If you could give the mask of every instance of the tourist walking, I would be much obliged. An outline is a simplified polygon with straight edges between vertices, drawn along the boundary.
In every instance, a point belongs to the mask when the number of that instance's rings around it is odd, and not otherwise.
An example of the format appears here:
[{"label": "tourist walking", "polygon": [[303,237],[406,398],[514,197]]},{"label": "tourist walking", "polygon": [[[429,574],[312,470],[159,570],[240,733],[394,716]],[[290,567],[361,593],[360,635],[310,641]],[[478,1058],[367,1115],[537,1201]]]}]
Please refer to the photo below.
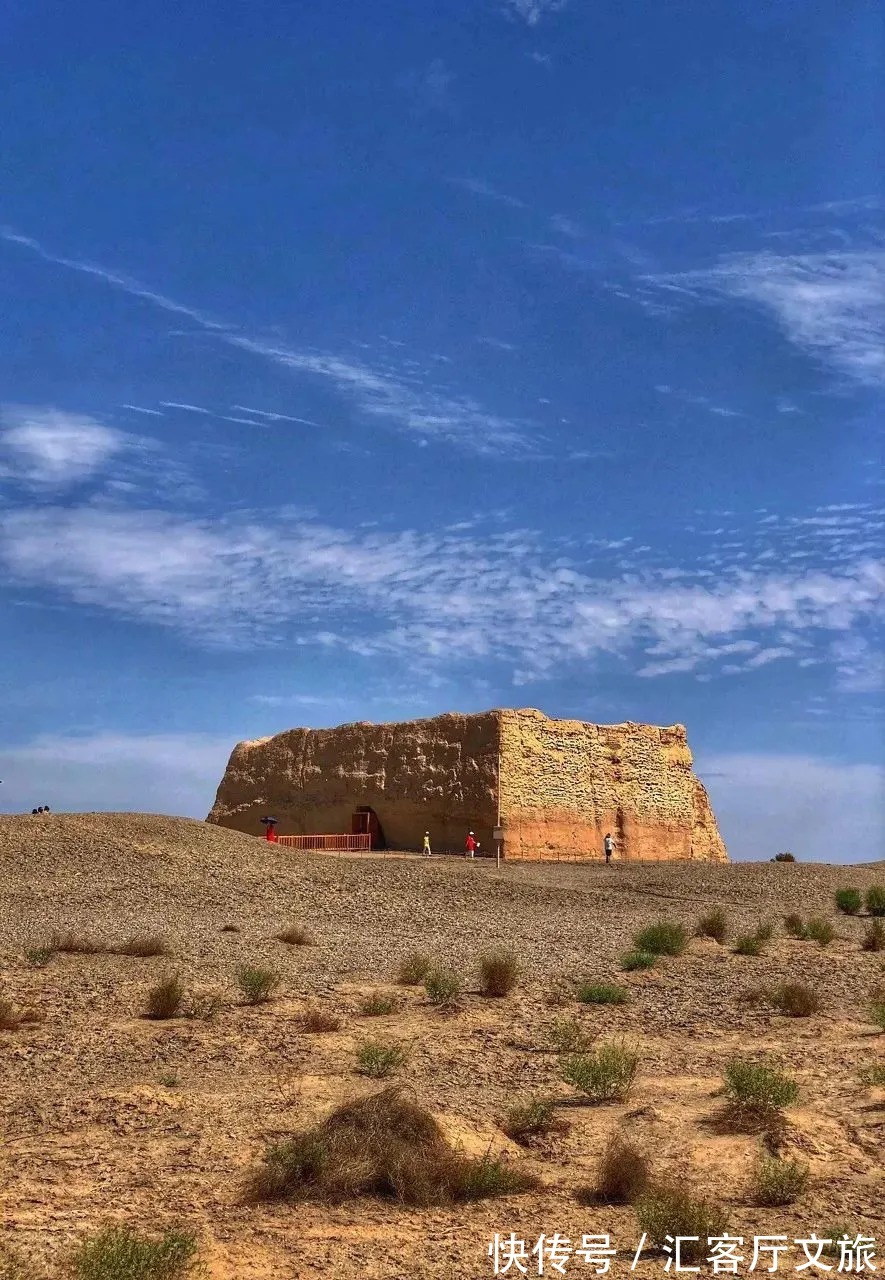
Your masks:
[{"label": "tourist walking", "polygon": [[469,858],[473,858],[477,847],[477,843],[473,831],[470,831],[465,841],[465,856]]},{"label": "tourist walking", "polygon": [[423,839],[422,854],[423,856],[430,857],[432,853],[431,848],[430,835],[428,831],[425,831]]},{"label": "tourist walking", "polygon": [[606,865],[610,864],[611,859],[615,846],[615,842],[610,832],[605,834],[604,841],[604,852]]}]

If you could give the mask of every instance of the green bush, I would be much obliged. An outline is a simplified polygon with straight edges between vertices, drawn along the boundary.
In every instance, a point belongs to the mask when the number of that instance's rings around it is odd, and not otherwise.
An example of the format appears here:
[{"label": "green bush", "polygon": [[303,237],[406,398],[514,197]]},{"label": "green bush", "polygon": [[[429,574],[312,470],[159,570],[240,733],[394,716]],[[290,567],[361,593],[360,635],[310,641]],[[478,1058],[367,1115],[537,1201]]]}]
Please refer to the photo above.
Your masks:
[{"label": "green bush", "polygon": [[806,1191],[809,1180],[809,1166],[800,1161],[762,1155],[756,1164],[753,1181],[753,1196],[758,1204],[767,1207],[779,1207],[792,1204]]},{"label": "green bush", "polygon": [[808,940],[815,941],[822,947],[828,946],[836,936],[836,931],[830,922],[822,918],[814,917],[808,920],[806,927],[806,935]]},{"label": "green bush", "polygon": [[722,1235],[726,1224],[725,1212],[719,1205],[704,1198],[695,1196],[680,1183],[655,1184],[638,1199],[635,1208],[639,1228],[647,1234],[649,1243],[659,1248],[669,1243],[668,1238],[681,1237],[681,1257],[688,1262],[704,1261],[708,1252],[708,1237]]},{"label": "green bush", "polygon": [[27,962],[34,967],[44,967],[53,957],[55,953],[54,948],[48,945],[43,945],[26,949],[24,953]]},{"label": "green bush", "polygon": [[885,1032],[885,995],[879,995],[872,1000],[869,1007],[870,1013],[870,1020],[879,1027],[882,1032]]},{"label": "green bush", "polygon": [[157,1240],[141,1236],[126,1226],[110,1226],[84,1239],[71,1258],[71,1271],[75,1280],[173,1280],[193,1273],[196,1263],[197,1245],[194,1235],[171,1230]]},{"label": "green bush", "polygon": [[758,1128],[770,1127],[776,1123],[781,1110],[795,1102],[800,1094],[798,1084],[788,1076],[766,1063],[752,1059],[734,1058],[727,1064],[724,1081],[729,1117],[738,1127]]},{"label": "green bush", "polygon": [[877,952],[885,950],[885,927],[881,919],[872,919],[867,926],[861,946],[864,951]]},{"label": "green bush", "polygon": [[560,1054],[569,1053],[583,1053],[591,1049],[595,1039],[595,1034],[586,1030],[576,1017],[566,1016],[555,1020],[548,1033],[549,1040],[552,1045]]},{"label": "green bush", "polygon": [[588,1097],[591,1102],[598,1103],[624,1099],[629,1093],[636,1076],[640,1060],[639,1052],[632,1046],[620,1041],[612,1041],[598,1045],[591,1051],[565,1055],[561,1060],[562,1078]]},{"label": "green bush", "polygon": [[432,966],[432,960],[430,956],[419,952],[412,952],[402,960],[398,969],[397,980],[401,985],[421,985],[424,981]]},{"label": "green bush", "polygon": [[624,988],[615,984],[595,983],[585,982],[578,987],[577,998],[579,1002],[587,1004],[623,1004],[629,1001],[629,992]]},{"label": "green bush", "polygon": [[835,902],[838,909],[844,913],[850,915],[856,915],[860,910],[863,904],[863,898],[860,892],[854,888],[843,888],[836,891],[835,896]]},{"label": "green bush", "polygon": [[869,1086],[878,1087],[885,1087],[885,1062],[861,1069],[859,1073],[860,1078],[863,1083]]},{"label": "green bush", "polygon": [[651,952],[632,950],[622,956],[620,962],[621,969],[626,972],[650,969],[657,963],[657,956]]},{"label": "green bush", "polygon": [[747,956],[759,956],[762,952],[764,948],[764,940],[754,933],[742,935],[737,938],[733,949],[735,954]]},{"label": "green bush", "polygon": [[515,956],[510,951],[498,951],[489,953],[481,957],[479,962],[480,976],[480,988],[483,995],[490,997],[503,997],[509,994],[518,983],[519,967]]},{"label": "green bush", "polygon": [[885,917],[885,886],[878,885],[874,885],[867,890],[865,902],[867,910],[871,916],[878,917]]},{"label": "green bush", "polygon": [[650,953],[656,955],[677,956],[683,954],[688,944],[688,937],[684,928],[679,922],[659,921],[644,928],[634,935],[633,946],[635,951]]},{"label": "green bush", "polygon": [[696,927],[697,936],[710,937],[722,945],[728,937],[728,917],[722,908],[716,908],[700,918]]},{"label": "green bush", "polygon": [[509,1137],[523,1145],[527,1145],[535,1138],[551,1132],[560,1126],[556,1114],[556,1107],[553,1100],[537,1097],[513,1105],[508,1112],[502,1129]]},{"label": "green bush", "polygon": [[386,1078],[406,1063],[408,1053],[402,1046],[388,1042],[376,1041],[366,1041],[358,1047],[356,1055],[358,1071],[372,1078]]},{"label": "green bush", "polygon": [[438,1006],[446,1006],[454,1003],[461,992],[462,986],[460,978],[454,971],[442,968],[433,968],[427,974],[424,981],[425,990],[431,1003]]},{"label": "green bush", "polygon": [[237,982],[246,1003],[250,1005],[256,1005],[268,1002],[279,983],[279,975],[276,971],[252,965],[242,965],[237,969],[236,976]]}]

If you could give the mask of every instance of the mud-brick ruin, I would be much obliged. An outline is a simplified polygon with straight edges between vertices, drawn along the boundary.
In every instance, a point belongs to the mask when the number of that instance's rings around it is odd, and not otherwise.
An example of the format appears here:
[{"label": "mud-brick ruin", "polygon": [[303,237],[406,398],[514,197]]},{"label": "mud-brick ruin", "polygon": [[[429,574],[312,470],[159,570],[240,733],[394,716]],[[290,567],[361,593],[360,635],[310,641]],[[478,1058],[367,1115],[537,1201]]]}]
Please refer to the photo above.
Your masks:
[{"label": "mud-brick ruin", "polygon": [[375,813],[380,844],[389,849],[420,850],[424,830],[430,831],[435,851],[462,851],[466,832],[472,828],[486,853],[493,850],[493,831],[500,813],[506,859],[598,859],[606,831],[615,835],[619,857],[630,860],[728,861],[704,786],[694,775],[684,726],[604,725],[549,718],[537,710],[506,710],[470,715],[448,714],[429,719],[387,724],[353,723],[330,729],[292,729],[269,738],[239,743],[232,753],[208,821],[259,835],[262,815],[277,817],[281,834],[350,832],[356,809]]}]

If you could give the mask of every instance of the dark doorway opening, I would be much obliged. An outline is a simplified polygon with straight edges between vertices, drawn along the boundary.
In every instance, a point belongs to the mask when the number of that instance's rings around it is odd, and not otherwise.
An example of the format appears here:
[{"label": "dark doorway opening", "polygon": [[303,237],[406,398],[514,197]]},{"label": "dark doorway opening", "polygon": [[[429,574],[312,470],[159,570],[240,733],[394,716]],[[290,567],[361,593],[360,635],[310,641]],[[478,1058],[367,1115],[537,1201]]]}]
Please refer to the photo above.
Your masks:
[{"label": "dark doorway opening", "polygon": [[358,806],[352,815],[351,824],[351,834],[367,834],[371,836],[371,849],[387,849],[387,844],[379,818],[373,809],[369,806]]}]

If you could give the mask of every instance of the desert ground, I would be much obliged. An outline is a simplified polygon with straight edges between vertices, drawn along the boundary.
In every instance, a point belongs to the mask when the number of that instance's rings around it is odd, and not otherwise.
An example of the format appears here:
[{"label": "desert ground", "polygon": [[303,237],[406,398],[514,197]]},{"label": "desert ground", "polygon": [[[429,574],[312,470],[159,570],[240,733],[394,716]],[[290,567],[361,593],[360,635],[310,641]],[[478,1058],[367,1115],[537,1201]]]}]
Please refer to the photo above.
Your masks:
[{"label": "desert ground", "polygon": [[[801,1237],[839,1227],[880,1238],[878,1271],[885,1269],[885,1090],[863,1083],[861,1072],[885,1061],[885,1037],[869,1018],[869,1003],[885,981],[885,955],[860,948],[867,920],[836,912],[834,890],[883,883],[885,867],[759,864],[544,864],[298,854],[204,823],[147,814],[0,817],[0,999],[34,1017],[0,1032],[1,1243],[26,1262],[27,1276],[51,1275],[78,1239],[112,1221],[150,1233],[181,1225],[197,1233],[206,1275],[218,1280],[353,1280],[357,1277],[475,1280],[494,1274],[487,1248],[497,1232],[535,1243],[539,1236],[610,1233],[618,1252],[608,1274],[628,1275],[640,1234],[633,1207],[579,1204],[606,1138],[618,1131],[650,1154],[655,1174],[675,1178],[724,1204],[729,1235]],[[356,1071],[356,1047],[378,1037],[404,1046],[409,1057],[392,1079],[438,1119],[452,1143],[479,1157],[489,1151],[538,1176],[538,1189],[451,1207],[414,1208],[384,1199],[247,1203],[242,1188],[267,1146],[322,1118],[340,1102],[386,1087]],[[778,1208],[759,1207],[749,1185],[761,1137],[724,1130],[719,1120],[723,1067],[738,1055],[765,1055],[799,1082],[799,1100],[786,1110],[779,1152],[809,1164],[811,1183],[796,1203]],[[640,1049],[638,1076],[625,1101],[584,1106],[562,1077],[550,1030],[562,1018],[575,1018],[589,1038],[626,1037]],[[619,962],[636,930],[657,920],[680,921],[693,936],[698,917],[718,905],[728,914],[732,936],[772,920],[776,935],[756,957],[703,937],[648,970],[622,973]],[[398,964],[418,949],[460,973],[465,987],[453,1010],[433,1006],[422,987],[397,984]],[[524,1148],[502,1132],[509,1108],[529,1095],[555,1096],[562,1127]],[[151,1021],[142,1016],[151,986],[175,970],[201,1015]],[[503,999],[479,994],[478,958],[501,947],[516,953],[521,980]],[[170,954],[142,957],[107,951],[48,953],[52,941],[67,933],[114,949],[135,936],[162,935]],[[820,1013],[784,1017],[757,994],[784,981],[803,981],[819,996]],[[267,1004],[245,1004],[234,975],[243,963],[277,970],[280,984]],[[781,922],[788,912],[830,918],[838,935],[828,946],[787,937]],[[631,996],[622,1006],[582,1005],[573,994],[582,979],[621,984]],[[337,1031],[309,1034],[298,1023],[306,1007],[334,1010],[343,1020]],[[397,999],[395,1011],[378,1017],[360,1012],[365,997],[379,990]],[[312,945],[288,946],[274,936],[293,923],[308,928]],[[664,1275],[662,1257],[649,1252],[634,1269],[638,1276]],[[594,1267],[574,1257],[559,1275],[589,1277]]]}]

